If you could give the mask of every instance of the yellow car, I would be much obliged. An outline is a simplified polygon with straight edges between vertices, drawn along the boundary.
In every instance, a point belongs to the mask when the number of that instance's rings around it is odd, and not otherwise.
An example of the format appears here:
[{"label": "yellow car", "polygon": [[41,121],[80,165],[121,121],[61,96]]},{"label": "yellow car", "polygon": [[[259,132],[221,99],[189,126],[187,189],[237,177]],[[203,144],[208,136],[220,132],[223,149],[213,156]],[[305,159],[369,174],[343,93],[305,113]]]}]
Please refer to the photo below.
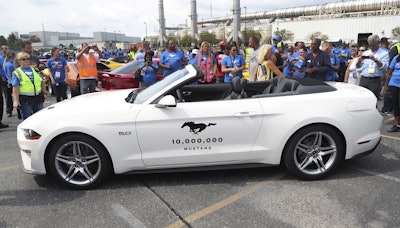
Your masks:
[{"label": "yellow car", "polygon": [[245,67],[245,68],[242,72],[244,78],[248,80],[250,80],[249,66],[249,62],[246,62]]},{"label": "yellow car", "polygon": [[112,61],[110,60],[102,59],[99,61],[103,63],[112,69],[113,70],[122,66],[125,65],[125,64]]}]

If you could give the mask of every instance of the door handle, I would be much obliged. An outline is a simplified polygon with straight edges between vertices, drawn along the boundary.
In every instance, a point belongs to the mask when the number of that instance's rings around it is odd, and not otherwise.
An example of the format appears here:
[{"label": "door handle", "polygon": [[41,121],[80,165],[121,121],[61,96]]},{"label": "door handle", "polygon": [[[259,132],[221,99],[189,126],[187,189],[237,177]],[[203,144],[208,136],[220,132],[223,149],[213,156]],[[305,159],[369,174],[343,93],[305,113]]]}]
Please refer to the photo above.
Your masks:
[{"label": "door handle", "polygon": [[191,95],[192,92],[190,91],[184,91],[183,94],[184,95],[186,96]]},{"label": "door handle", "polygon": [[256,113],[254,112],[238,112],[240,113],[235,113],[234,116],[237,117],[252,117],[256,115]]}]

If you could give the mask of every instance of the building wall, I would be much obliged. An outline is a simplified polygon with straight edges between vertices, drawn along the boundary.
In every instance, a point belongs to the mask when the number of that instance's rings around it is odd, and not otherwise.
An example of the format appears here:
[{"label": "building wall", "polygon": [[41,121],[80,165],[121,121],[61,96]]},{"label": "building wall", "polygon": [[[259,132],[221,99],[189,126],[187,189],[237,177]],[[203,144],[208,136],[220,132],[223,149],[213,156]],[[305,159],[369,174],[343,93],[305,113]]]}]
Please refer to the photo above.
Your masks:
[{"label": "building wall", "polygon": [[274,22],[272,25],[272,32],[278,29],[280,30],[284,29],[289,30],[294,33],[294,39],[290,42],[302,41],[309,42],[309,37],[311,33],[318,32],[328,35],[330,41],[336,41],[341,39],[347,43],[353,42],[357,42],[358,34],[361,33],[370,33],[379,35],[381,37],[387,37],[391,38],[392,34],[391,33],[392,29],[400,25],[399,23],[400,19],[400,15],[394,15],[392,16],[382,16],[360,17],[344,18],[324,19],[320,19],[312,21],[300,21],[278,22]]}]

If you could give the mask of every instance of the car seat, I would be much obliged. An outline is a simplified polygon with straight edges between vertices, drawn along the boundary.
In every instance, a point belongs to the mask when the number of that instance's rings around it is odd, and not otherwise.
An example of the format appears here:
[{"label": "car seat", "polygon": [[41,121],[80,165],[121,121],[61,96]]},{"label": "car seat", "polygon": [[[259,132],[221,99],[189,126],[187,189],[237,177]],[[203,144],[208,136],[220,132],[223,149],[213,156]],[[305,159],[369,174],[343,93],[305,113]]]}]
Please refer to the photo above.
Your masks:
[{"label": "car seat", "polygon": [[247,96],[247,95],[244,90],[247,84],[247,80],[243,78],[238,77],[234,77],[231,82],[231,90],[232,90],[231,94],[227,97],[224,99],[237,99],[246,98]]},{"label": "car seat", "polygon": [[297,87],[300,84],[297,81],[281,77],[276,77],[272,79],[271,82],[263,92],[263,94],[274,93],[279,93],[286,92],[295,91]]}]

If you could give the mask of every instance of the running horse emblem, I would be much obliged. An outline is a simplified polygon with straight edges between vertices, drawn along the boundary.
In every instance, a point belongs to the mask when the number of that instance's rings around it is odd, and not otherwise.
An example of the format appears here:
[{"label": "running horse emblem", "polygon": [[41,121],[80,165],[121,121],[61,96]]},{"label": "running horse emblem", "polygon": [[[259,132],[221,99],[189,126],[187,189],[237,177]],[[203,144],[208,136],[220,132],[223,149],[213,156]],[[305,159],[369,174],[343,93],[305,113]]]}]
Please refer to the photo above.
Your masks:
[{"label": "running horse emblem", "polygon": [[217,124],[215,123],[208,123],[208,125],[203,123],[186,122],[180,127],[182,128],[186,127],[186,126],[190,128],[190,132],[194,132],[192,133],[197,134],[205,129],[210,126],[214,126]]}]

